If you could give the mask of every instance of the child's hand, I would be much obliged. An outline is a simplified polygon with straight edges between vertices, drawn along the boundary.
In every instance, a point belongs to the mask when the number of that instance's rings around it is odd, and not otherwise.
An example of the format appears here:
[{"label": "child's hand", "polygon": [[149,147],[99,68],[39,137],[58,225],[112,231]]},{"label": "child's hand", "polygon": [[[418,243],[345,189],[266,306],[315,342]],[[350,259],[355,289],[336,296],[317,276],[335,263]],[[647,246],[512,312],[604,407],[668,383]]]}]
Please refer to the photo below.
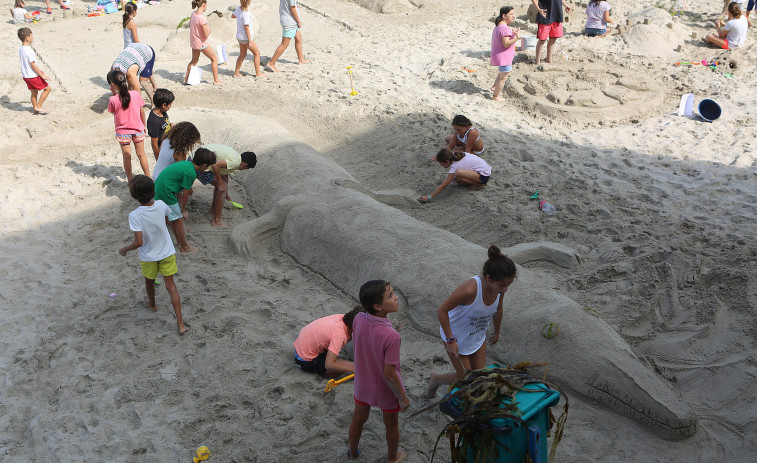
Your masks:
[{"label": "child's hand", "polygon": [[497,343],[498,341],[499,333],[494,333],[491,338],[490,341],[490,345],[493,345]]},{"label": "child's hand", "polygon": [[402,400],[400,400],[400,406],[402,411],[406,411],[410,406],[410,401],[406,394]]},{"label": "child's hand", "polygon": [[125,249],[126,248],[120,248],[122,249],[118,249],[120,250],[118,251],[121,256],[126,256],[127,252]]},{"label": "child's hand", "polygon": [[547,16],[547,10],[545,9],[537,8],[539,13],[540,14],[544,17],[546,18]]},{"label": "child's hand", "polygon": [[425,195],[418,198],[418,200],[419,202],[424,203],[428,202],[430,199],[428,195]]}]

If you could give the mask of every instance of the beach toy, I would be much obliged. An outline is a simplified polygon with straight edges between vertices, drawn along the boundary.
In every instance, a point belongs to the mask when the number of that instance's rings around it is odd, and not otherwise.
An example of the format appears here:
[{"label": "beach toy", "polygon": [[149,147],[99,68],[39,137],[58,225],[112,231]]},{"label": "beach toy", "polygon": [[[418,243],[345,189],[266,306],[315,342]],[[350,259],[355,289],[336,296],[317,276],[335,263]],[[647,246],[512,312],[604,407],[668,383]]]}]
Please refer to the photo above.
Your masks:
[{"label": "beach toy", "polygon": [[230,200],[228,200],[232,206],[239,209],[243,209],[245,207],[241,204]]},{"label": "beach toy", "polygon": [[108,296],[111,298],[115,298],[117,295],[117,293],[113,292],[115,293],[112,293]]},{"label": "beach toy", "polygon": [[534,194],[530,196],[530,199],[539,199],[538,196],[539,192],[537,189]]},{"label": "beach toy", "polygon": [[717,119],[721,116],[722,111],[720,105],[713,100],[709,99],[705,99],[699,102],[698,110],[701,117],[706,121],[711,122]]},{"label": "beach toy", "polygon": [[681,101],[679,106],[678,115],[681,116],[691,116],[693,113],[693,106],[694,96],[691,92],[682,96]]},{"label": "beach toy", "polygon": [[535,49],[537,42],[537,37],[535,36],[525,36],[521,37],[521,47],[520,45],[521,50],[528,50]]},{"label": "beach toy", "polygon": [[219,59],[219,65],[224,64],[228,62],[228,58],[225,44],[219,44],[217,47],[217,52]]},{"label": "beach toy", "polygon": [[327,384],[325,390],[325,392],[330,392],[333,388],[342,383],[349,380],[354,378],[354,373],[338,380],[330,379]]},{"label": "beach toy", "polygon": [[350,94],[351,96],[355,96],[358,94],[357,93],[354,88],[354,85],[352,75],[352,70],[353,66],[347,66],[347,70],[349,75],[351,86],[351,90]]},{"label": "beach toy", "polygon": [[733,78],[733,75],[729,73],[724,73],[723,75],[727,78]]},{"label": "beach toy", "polygon": [[194,462],[194,463],[198,463],[201,461],[205,461],[209,459],[211,455],[208,447],[206,446],[200,446],[196,451],[196,457],[193,458]]},{"label": "beach toy", "polygon": [[197,66],[192,66],[190,70],[189,77],[187,81],[187,85],[196,85],[201,83],[203,70]]},{"label": "beach toy", "polygon": [[474,73],[478,71],[476,69],[472,69],[462,68],[462,70],[467,72],[470,73]]}]

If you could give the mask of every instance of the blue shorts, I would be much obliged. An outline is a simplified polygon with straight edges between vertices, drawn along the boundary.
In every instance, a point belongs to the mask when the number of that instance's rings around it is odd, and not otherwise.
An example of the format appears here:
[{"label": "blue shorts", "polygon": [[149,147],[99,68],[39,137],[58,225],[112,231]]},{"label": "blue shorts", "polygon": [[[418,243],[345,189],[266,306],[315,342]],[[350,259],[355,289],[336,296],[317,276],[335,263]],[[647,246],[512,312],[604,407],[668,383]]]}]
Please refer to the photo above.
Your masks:
[{"label": "blue shorts", "polygon": [[197,180],[198,180],[204,185],[210,184],[216,180],[215,174],[211,171],[198,171],[196,174]]},{"label": "blue shorts", "polygon": [[587,35],[590,37],[599,36],[603,35],[607,32],[606,28],[602,29],[588,28],[585,29]]},{"label": "blue shorts", "polygon": [[505,65],[503,66],[499,66],[498,68],[499,72],[511,72],[512,70],[512,65]]},{"label": "blue shorts", "polygon": [[754,9],[755,9],[755,5],[757,2],[756,0],[749,0],[748,3],[746,11],[750,11]]},{"label": "blue shorts", "polygon": [[300,366],[303,371],[320,374],[326,373],[325,361],[328,350],[326,350],[313,359],[314,360],[307,361],[303,359],[299,356],[295,350],[294,358],[296,363]]},{"label": "blue shorts", "polygon": [[176,204],[168,204],[170,211],[168,218],[169,221],[174,221],[183,218],[183,215],[181,211],[181,208],[178,203],[174,203]]},{"label": "blue shorts", "polygon": [[490,180],[490,176],[484,176],[480,174],[479,175],[479,180],[480,180],[482,184],[488,184],[486,183]]},{"label": "blue shorts", "polygon": [[140,74],[140,77],[147,78],[151,77],[153,73],[153,69],[155,61],[155,54],[154,50],[151,46],[150,48],[151,50],[153,55],[151,60],[148,62],[143,70]]},{"label": "blue shorts", "polygon": [[284,28],[282,33],[282,37],[289,38],[294,38],[296,34],[299,30],[300,29],[296,27],[294,28]]}]

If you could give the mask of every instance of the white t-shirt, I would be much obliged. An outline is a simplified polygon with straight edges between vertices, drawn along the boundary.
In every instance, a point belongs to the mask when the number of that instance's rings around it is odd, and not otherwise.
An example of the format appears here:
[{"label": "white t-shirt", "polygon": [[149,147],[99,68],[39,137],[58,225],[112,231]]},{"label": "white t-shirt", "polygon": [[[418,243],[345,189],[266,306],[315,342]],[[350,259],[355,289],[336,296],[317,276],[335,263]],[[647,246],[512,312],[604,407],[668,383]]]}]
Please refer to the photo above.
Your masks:
[{"label": "white t-shirt", "polygon": [[483,176],[491,176],[491,167],[480,157],[476,155],[468,153],[464,153],[464,157],[459,161],[453,161],[448,172],[453,175],[457,169],[471,170],[475,171]]},{"label": "white t-shirt", "polygon": [[727,38],[730,49],[736,49],[741,47],[745,43],[748,32],[748,22],[745,15],[743,13],[740,18],[729,20],[723,28],[723,30],[728,31]]},{"label": "white t-shirt", "polygon": [[170,146],[170,140],[165,139],[161,144],[158,158],[155,164],[152,175],[153,180],[157,179],[159,174],[167,167],[176,162],[174,158],[174,150]]},{"label": "white t-shirt", "polygon": [[139,257],[142,262],[157,262],[175,254],[175,249],[168,231],[165,219],[170,214],[170,209],[162,200],[155,200],[152,206],[140,206],[129,214],[129,225],[131,230],[137,232],[142,232],[142,237],[143,243],[139,250]]},{"label": "white t-shirt", "polygon": [[283,29],[293,29],[298,27],[297,23],[294,19],[291,9],[291,7],[298,7],[297,0],[280,0],[280,6],[279,10],[280,18],[280,22]]},{"label": "white t-shirt", "polygon": [[25,8],[19,8],[14,8],[12,9],[14,24],[20,24],[28,22],[25,16],[28,12]]},{"label": "white t-shirt", "polygon": [[236,38],[239,40],[248,40],[245,30],[244,26],[249,26],[250,34],[250,38],[253,39],[253,22],[251,14],[249,11],[242,11],[240,6],[233,13],[236,17],[237,27]]},{"label": "white t-shirt", "polygon": [[21,46],[19,50],[22,78],[34,78],[38,76],[31,67],[31,63],[36,62],[37,59],[35,51],[29,46]]}]

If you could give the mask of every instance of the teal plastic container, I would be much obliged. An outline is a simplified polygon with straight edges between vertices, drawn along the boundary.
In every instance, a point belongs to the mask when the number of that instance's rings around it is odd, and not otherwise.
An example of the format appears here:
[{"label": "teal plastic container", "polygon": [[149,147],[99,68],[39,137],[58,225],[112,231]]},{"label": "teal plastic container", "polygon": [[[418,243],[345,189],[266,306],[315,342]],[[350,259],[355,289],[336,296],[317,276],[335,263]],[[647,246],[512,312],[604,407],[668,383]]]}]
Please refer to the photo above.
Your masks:
[{"label": "teal plastic container", "polygon": [[[515,395],[515,399],[518,409],[522,412],[520,418],[526,422],[527,426],[511,419],[498,418],[490,421],[490,425],[494,428],[495,438],[500,445],[496,447],[495,454],[489,459],[476,461],[472,449],[468,450],[467,459],[469,463],[522,463],[528,453],[529,445],[529,429],[536,425],[540,431],[539,438],[535,445],[540,451],[540,462],[544,463],[548,462],[548,449],[547,434],[549,430],[549,408],[558,404],[561,394],[541,383],[532,383],[524,385],[523,389],[531,390],[536,392],[519,391]],[[442,403],[440,407],[441,411],[454,418],[460,417],[461,413],[460,405],[455,398]],[[510,400],[503,400],[503,405],[510,404]],[[449,394],[454,394],[458,389],[453,389]],[[500,367],[499,365],[493,365],[487,368]]]}]

